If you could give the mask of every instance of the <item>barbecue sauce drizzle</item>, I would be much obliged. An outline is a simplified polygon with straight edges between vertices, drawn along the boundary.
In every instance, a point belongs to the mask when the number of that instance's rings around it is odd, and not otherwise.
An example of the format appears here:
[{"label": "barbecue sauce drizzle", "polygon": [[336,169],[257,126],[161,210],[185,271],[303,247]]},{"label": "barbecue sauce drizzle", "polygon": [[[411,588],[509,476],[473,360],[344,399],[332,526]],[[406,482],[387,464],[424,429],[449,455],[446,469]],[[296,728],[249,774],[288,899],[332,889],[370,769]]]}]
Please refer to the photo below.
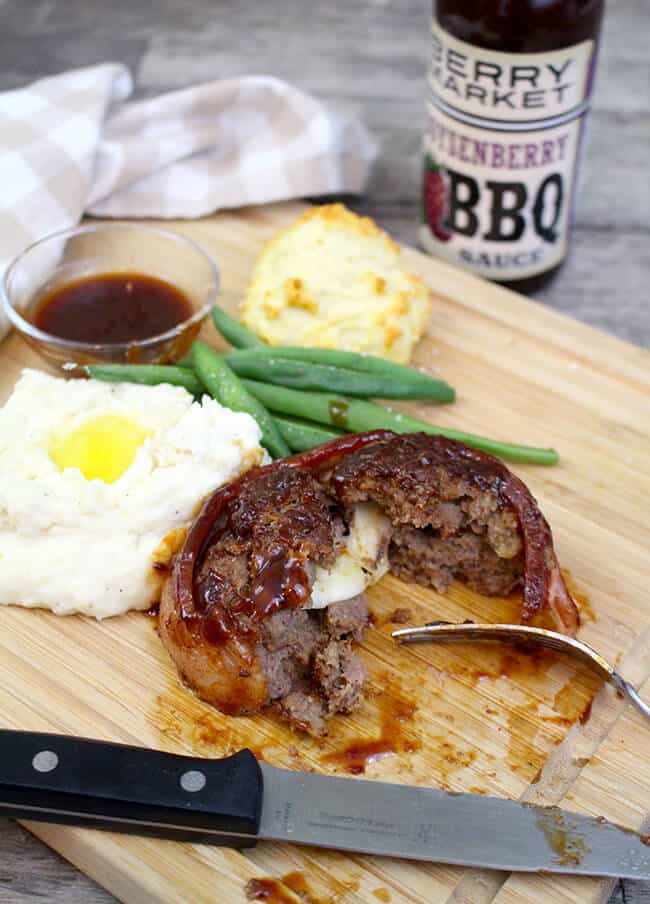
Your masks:
[{"label": "barbecue sauce drizzle", "polygon": [[389,431],[375,431],[369,433],[345,436],[303,453],[248,472],[233,483],[218,490],[207,499],[174,564],[175,593],[182,619],[190,629],[200,630],[208,642],[220,645],[232,640],[244,656],[250,655],[251,645],[256,641],[261,621],[283,608],[298,608],[308,601],[311,584],[301,559],[279,547],[270,551],[269,555],[257,558],[251,592],[226,610],[218,598],[218,575],[213,575],[212,593],[206,594],[196,585],[195,576],[208,548],[219,540],[230,527],[230,515],[240,493],[250,480],[264,471],[276,470],[280,466],[300,467],[316,472],[333,465],[342,457],[369,444],[387,440],[395,434]]}]

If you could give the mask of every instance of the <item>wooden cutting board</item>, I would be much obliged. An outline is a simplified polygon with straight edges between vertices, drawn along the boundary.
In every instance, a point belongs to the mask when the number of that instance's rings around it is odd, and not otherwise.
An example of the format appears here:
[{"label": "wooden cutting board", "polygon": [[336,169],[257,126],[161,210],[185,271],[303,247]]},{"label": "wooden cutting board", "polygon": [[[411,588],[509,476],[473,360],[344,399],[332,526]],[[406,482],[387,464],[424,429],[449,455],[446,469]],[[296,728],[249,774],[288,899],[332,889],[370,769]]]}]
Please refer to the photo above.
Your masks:
[{"label": "wooden cutting board", "polygon": [[[365,777],[521,798],[604,816],[638,829],[650,811],[650,726],[581,668],[552,654],[530,656],[500,647],[419,645],[399,649],[390,638],[392,612],[408,607],[413,625],[433,619],[503,621],[517,611],[517,600],[488,600],[455,585],[446,596],[387,577],[369,593],[375,620],[362,649],[370,674],[366,704],[357,715],[333,721],[329,737],[320,744],[299,736],[266,717],[228,719],[200,702],[181,686],[148,616],[137,613],[103,623],[5,607],[0,610],[0,725],[63,732],[217,757],[247,745],[274,765],[342,774],[372,748],[386,754],[367,764]],[[517,467],[553,526],[558,554],[583,613],[581,636],[611,660],[639,687],[650,677],[650,526],[650,355],[416,252],[406,250],[407,265],[427,279],[434,301],[429,332],[416,351],[415,363],[457,386],[458,403],[447,407],[405,406],[434,422],[500,438],[559,448],[563,462],[556,468]],[[612,884],[606,881],[511,875],[265,844],[247,853],[28,823],[29,829],[120,898],[129,902],[244,902],[244,885],[251,877],[280,877],[298,870],[317,904],[429,902],[519,902],[605,902]],[[194,238],[217,258],[223,277],[222,303],[234,312],[261,244],[302,209],[288,204],[167,225]],[[0,345],[0,401],[4,400],[23,366],[45,367],[17,336]],[[290,879],[272,900],[297,902]],[[216,343],[216,333],[206,325],[205,336]]]}]

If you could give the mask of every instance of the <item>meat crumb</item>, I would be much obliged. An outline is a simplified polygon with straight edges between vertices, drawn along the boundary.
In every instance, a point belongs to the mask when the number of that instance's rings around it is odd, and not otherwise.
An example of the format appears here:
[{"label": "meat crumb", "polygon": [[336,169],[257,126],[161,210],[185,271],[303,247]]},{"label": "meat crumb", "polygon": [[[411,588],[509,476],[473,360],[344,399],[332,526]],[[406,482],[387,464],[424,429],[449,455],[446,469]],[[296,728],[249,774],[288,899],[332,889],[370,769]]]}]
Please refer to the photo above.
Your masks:
[{"label": "meat crumb", "polygon": [[246,882],[245,889],[246,900],[258,900],[269,895],[267,887],[263,880],[254,878]]},{"label": "meat crumb", "polygon": [[288,747],[287,751],[289,756],[293,758],[296,758],[300,756],[300,753],[298,749],[294,744],[290,744]]},{"label": "meat crumb", "polygon": [[392,614],[390,618],[390,622],[394,624],[405,624],[409,622],[412,617],[412,613],[410,609],[406,608],[396,608]]}]

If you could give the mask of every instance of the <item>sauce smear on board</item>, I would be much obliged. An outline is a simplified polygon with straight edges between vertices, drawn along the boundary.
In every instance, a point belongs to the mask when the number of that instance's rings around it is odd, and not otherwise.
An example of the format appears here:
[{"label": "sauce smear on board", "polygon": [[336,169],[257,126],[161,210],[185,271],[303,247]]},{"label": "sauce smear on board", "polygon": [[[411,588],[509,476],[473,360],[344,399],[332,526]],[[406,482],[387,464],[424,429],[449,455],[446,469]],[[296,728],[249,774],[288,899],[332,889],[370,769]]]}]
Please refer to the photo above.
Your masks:
[{"label": "sauce smear on board", "polygon": [[245,892],[247,900],[258,901],[263,901],[267,904],[295,904],[299,901],[305,904],[321,904],[313,896],[311,889],[305,878],[304,874],[298,871],[294,871],[279,879],[270,877],[256,878],[251,879],[246,885]]},{"label": "sauce smear on board", "polygon": [[262,901],[266,904],[342,904],[349,900],[350,894],[358,890],[359,882],[354,878],[342,881],[330,875],[331,891],[325,892],[325,898],[315,894],[304,873],[295,870],[279,879],[271,877],[251,878],[245,886],[246,901]]},{"label": "sauce smear on board", "polygon": [[323,763],[338,765],[350,774],[361,774],[365,772],[367,765],[385,757],[402,752],[413,753],[420,747],[420,741],[409,736],[406,727],[412,723],[417,707],[416,702],[404,694],[398,686],[387,682],[383,693],[378,696],[377,705],[379,716],[379,733],[376,737],[355,739],[342,748],[326,754],[322,758]]},{"label": "sauce smear on board", "polygon": [[74,281],[59,287],[44,295],[38,300],[31,318],[32,322],[38,329],[66,340],[96,344],[128,343],[145,340],[166,332],[188,319],[192,313],[192,305],[186,296],[172,284],[152,276],[133,272],[99,274]]}]

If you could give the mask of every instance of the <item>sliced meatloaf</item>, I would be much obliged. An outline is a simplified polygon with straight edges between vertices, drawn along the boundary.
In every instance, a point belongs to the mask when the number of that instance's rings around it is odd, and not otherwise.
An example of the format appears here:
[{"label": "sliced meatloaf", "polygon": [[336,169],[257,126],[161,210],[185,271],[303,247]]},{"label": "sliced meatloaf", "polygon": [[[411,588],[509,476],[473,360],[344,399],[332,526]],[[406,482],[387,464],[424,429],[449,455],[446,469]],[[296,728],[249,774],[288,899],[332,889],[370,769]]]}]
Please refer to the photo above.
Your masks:
[{"label": "sliced meatloaf", "polygon": [[525,485],[495,458],[439,436],[380,433],[348,437],[289,460],[255,469],[208,499],[175,563],[164,591],[160,613],[160,634],[185,681],[204,699],[230,714],[250,713],[269,706],[294,725],[314,734],[324,734],[328,717],[337,712],[348,713],[361,703],[364,678],[363,662],[353,648],[369,617],[361,590],[389,569],[403,578],[444,590],[456,578],[485,594],[504,595],[521,585],[525,594],[521,618],[575,633],[579,619],[555,558],[550,529]]},{"label": "sliced meatloaf", "polygon": [[[286,466],[260,471],[258,479],[250,481],[221,514],[197,570],[194,579],[195,629],[188,637],[185,632],[192,619],[179,619],[176,608],[166,604],[161,608],[160,631],[172,653],[180,651],[183,678],[205,699],[233,714],[247,713],[269,705],[293,724],[313,734],[324,734],[326,718],[336,712],[350,712],[361,700],[364,677],[363,662],[353,650],[353,640],[359,639],[369,616],[363,596],[337,602],[322,609],[307,609],[315,567],[326,569],[334,562],[346,530],[334,501],[328,497],[309,471]],[[212,681],[215,651],[237,648],[236,664],[229,658],[218,682]],[[194,657],[184,656],[190,642]]]}]

